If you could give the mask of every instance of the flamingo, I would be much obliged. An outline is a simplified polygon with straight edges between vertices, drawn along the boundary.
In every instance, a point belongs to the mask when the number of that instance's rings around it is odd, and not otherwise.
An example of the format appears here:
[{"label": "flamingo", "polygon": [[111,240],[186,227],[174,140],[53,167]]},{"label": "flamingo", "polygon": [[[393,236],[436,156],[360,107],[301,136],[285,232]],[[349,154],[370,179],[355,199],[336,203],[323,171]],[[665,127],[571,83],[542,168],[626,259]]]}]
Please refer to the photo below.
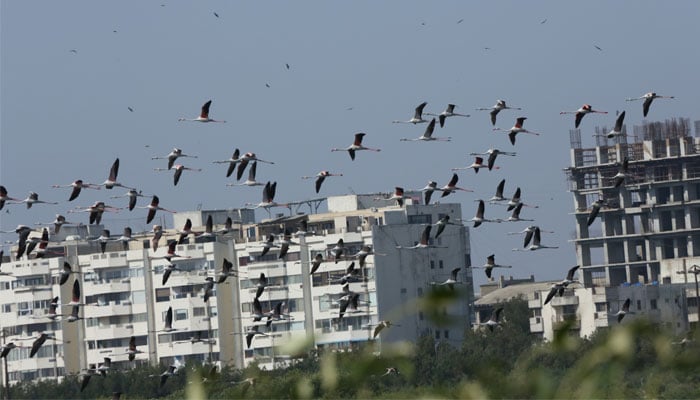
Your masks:
[{"label": "flamingo", "polygon": [[246,340],[247,348],[250,349],[254,337],[257,336],[270,336],[266,333],[262,332],[259,331],[259,326],[255,325],[250,330],[246,332]]},{"label": "flamingo", "polygon": [[125,354],[129,355],[128,356],[129,361],[134,361],[136,354],[143,354],[144,352],[137,349],[135,336],[131,336],[129,343],[129,347],[127,349]]},{"label": "flamingo", "polygon": [[[84,392],[83,391],[88,385],[93,375],[96,375],[96,371],[93,369],[86,369],[88,370],[80,371],[82,372],[78,375],[80,378],[80,392]],[[95,366],[91,364],[91,366],[93,366],[94,367]]]},{"label": "flamingo", "polygon": [[274,247],[278,247],[274,242],[274,235],[268,235],[267,241],[263,244],[263,248],[261,253],[259,257],[260,258],[264,257],[269,251],[270,249]]},{"label": "flamingo", "polygon": [[575,128],[578,128],[580,124],[582,119],[586,114],[591,113],[596,113],[607,114],[607,111],[601,111],[593,110],[590,104],[585,104],[576,111],[564,111],[560,112],[560,115],[565,114],[575,114]]},{"label": "flamingo", "polygon": [[181,148],[174,148],[168,155],[164,156],[160,156],[152,157],[151,160],[156,160],[167,159],[168,161],[167,168],[168,170],[172,168],[176,159],[181,157],[198,158],[196,155],[191,155],[183,154]]},{"label": "flamingo", "polygon": [[166,314],[164,324],[164,328],[161,332],[170,333],[175,331],[179,329],[172,328],[173,317],[173,313],[172,306],[170,306],[167,311]]},{"label": "flamingo", "polygon": [[187,236],[191,234],[195,236],[199,236],[202,232],[198,232],[192,231],[192,223],[191,219],[187,218],[184,226],[182,231],[178,232],[179,233],[179,237],[177,241],[177,245],[185,243],[185,238],[186,240]]},{"label": "flamingo", "polygon": [[165,384],[170,376],[172,376],[176,375],[178,366],[174,365],[170,365],[167,370],[162,373],[159,375],[150,375],[150,377],[159,377],[160,379],[159,384],[159,388],[162,388]]},{"label": "flamingo", "polygon": [[602,206],[606,204],[606,201],[603,199],[597,199],[592,205],[592,206],[591,210],[587,219],[587,226],[589,226],[593,223],[599,212]]},{"label": "flamingo", "polygon": [[99,190],[101,187],[100,185],[92,184],[83,182],[83,180],[79,179],[67,185],[52,185],[53,188],[72,187],[72,191],[68,201],[72,201],[78,197],[81,192],[81,189],[86,188]]},{"label": "flamingo", "polygon": [[515,192],[511,199],[506,203],[507,207],[507,211],[511,211],[520,204],[522,204],[525,206],[535,208],[539,208],[539,206],[534,205],[530,205],[522,203],[521,198],[521,191],[520,187],[517,187]]},{"label": "flamingo", "polygon": [[47,204],[56,205],[59,203],[55,202],[51,202],[47,201],[39,200],[38,195],[36,192],[29,192],[29,194],[27,198],[23,200],[20,201],[20,203],[26,203],[26,208],[29,209],[35,204]]},{"label": "flamingo", "polygon": [[413,123],[411,124],[425,123],[429,121],[423,119],[422,116],[424,107],[427,105],[427,102],[423,102],[415,108],[414,116],[409,120],[407,121],[402,121],[396,120],[392,122],[395,123]]},{"label": "flamingo", "polygon": [[6,358],[10,351],[21,346],[17,346],[14,342],[9,342],[0,346],[0,358]]},{"label": "flamingo", "polygon": [[580,265],[576,265],[568,270],[566,278],[560,282],[553,284],[545,300],[544,305],[548,304],[557,294],[562,297],[566,288],[571,284],[576,283],[580,283],[574,276],[576,272]]},{"label": "flamingo", "polygon": [[503,221],[499,219],[497,219],[493,220],[484,218],[485,204],[483,200],[479,200],[477,211],[474,217],[470,220],[474,222],[473,228],[474,227],[475,228],[481,225],[482,223],[487,222],[494,222],[499,223]]},{"label": "flamingo", "polygon": [[[616,137],[625,136],[627,135],[623,133],[623,123],[625,116],[625,111],[622,111],[617,117],[614,128],[611,131],[605,135],[608,139],[612,139]],[[600,136],[598,135],[593,135],[596,136]]]},{"label": "flamingo", "polygon": [[491,170],[494,168],[495,161],[498,155],[512,156],[516,156],[517,153],[513,152],[505,152],[498,149],[489,149],[483,153],[470,153],[471,156],[488,155],[488,162],[487,160],[488,169]]},{"label": "flamingo", "polygon": [[446,248],[446,246],[439,246],[430,244],[430,234],[432,226],[430,225],[426,225],[421,235],[420,241],[413,246],[409,247],[400,246],[400,245],[396,246],[397,249],[414,249],[435,248]]},{"label": "flamingo", "polygon": [[437,239],[442,233],[445,229],[447,225],[452,225],[461,226],[461,224],[457,224],[450,222],[449,223],[450,218],[449,215],[445,215],[439,219],[434,225],[438,226],[437,227],[437,231],[435,235],[435,239]]},{"label": "flamingo", "polygon": [[374,253],[373,248],[368,245],[363,245],[359,251],[353,255],[352,256],[353,258],[357,258],[359,263],[359,266],[363,269],[366,264],[366,259],[368,255],[379,255],[383,256],[386,254],[380,254]]},{"label": "flamingo", "polygon": [[256,154],[251,152],[246,152],[239,160],[240,162],[238,167],[237,176],[237,180],[240,180],[247,166],[250,161],[255,161],[270,164],[274,164],[274,162],[263,160],[258,158]]},{"label": "flamingo", "polygon": [[441,197],[444,197],[448,195],[457,191],[458,190],[468,192],[473,192],[472,190],[461,188],[456,186],[457,183],[459,179],[457,174],[453,172],[453,175],[451,179],[448,184],[444,186],[440,189],[443,193],[442,193]]},{"label": "flamingo", "polygon": [[490,318],[484,325],[486,325],[492,333],[496,326],[500,325],[499,319],[500,315],[503,310],[503,307],[498,307],[492,314]]},{"label": "flamingo", "polygon": [[310,275],[313,275],[320,267],[324,260],[323,259],[323,255],[319,252],[314,258],[311,265]]},{"label": "flamingo", "polygon": [[262,294],[264,290],[268,285],[268,280],[264,273],[261,272],[258,281],[256,285],[256,290],[255,299],[258,299]]},{"label": "flamingo", "polygon": [[32,358],[39,350],[44,343],[49,339],[54,340],[58,340],[55,338],[45,333],[41,333],[39,337],[33,341],[31,348],[29,357]]},{"label": "flamingo", "polygon": [[[175,187],[178,183],[184,170],[195,171],[200,173],[201,169],[186,167],[180,164],[177,164],[173,166],[173,167],[175,171],[173,177],[173,182]],[[160,168],[154,168],[154,171],[167,171],[170,169]]]},{"label": "flamingo", "polygon": [[[483,158],[478,156],[476,158],[475,156],[475,160],[471,165],[464,167],[454,168],[450,169],[453,171],[462,170],[466,170],[472,168],[474,169],[475,173],[478,173],[480,168],[487,168],[490,170],[495,167],[489,167],[488,165],[484,165],[483,162]],[[499,169],[498,165],[497,167],[496,165],[495,169]]]},{"label": "flamingo", "polygon": [[335,279],[329,279],[330,284],[340,284],[345,285],[346,283],[359,281],[361,271],[355,268],[355,262],[353,261],[346,267],[345,274],[339,278]]},{"label": "flamingo", "polygon": [[539,228],[540,227],[535,227],[534,230],[532,240],[532,244],[527,250],[515,249],[512,250],[515,251],[528,251],[526,250],[532,251],[543,249],[556,249],[559,247],[557,246],[549,246],[541,245],[541,232]]},{"label": "flamingo", "polygon": [[344,241],[341,237],[334,246],[334,247],[330,249],[330,254],[333,255],[336,265],[338,262],[343,256],[345,252]]},{"label": "flamingo", "polygon": [[[190,338],[186,340],[180,340],[173,342],[176,344],[188,343],[192,344],[199,343],[211,344],[215,344],[215,339],[211,338],[203,339],[201,336],[201,331],[197,331],[193,336],[190,336]],[[216,366],[213,367],[216,368]]]},{"label": "flamingo", "polygon": [[375,338],[382,332],[384,328],[388,328],[394,326],[399,326],[401,325],[394,324],[389,320],[383,320],[378,322],[373,331],[373,339],[377,339]]},{"label": "flamingo", "polygon": [[319,193],[322,184],[325,180],[327,177],[334,176],[343,176],[343,174],[341,173],[333,174],[326,170],[322,170],[324,171],[320,171],[317,175],[313,176],[304,176],[300,178],[303,179],[309,179],[316,178],[315,183],[315,189],[316,193]]},{"label": "flamingo", "polygon": [[16,259],[19,260],[25,252],[27,245],[27,240],[32,230],[29,226],[23,225],[18,225],[14,232],[19,235]]},{"label": "flamingo", "polygon": [[160,225],[153,225],[152,231],[151,232],[155,234],[151,240],[151,247],[155,253],[156,250],[157,251],[160,238],[162,237],[163,231],[162,226]]},{"label": "flamingo", "polygon": [[169,241],[168,242],[168,250],[166,254],[166,255],[162,257],[167,260],[169,263],[174,258],[184,258],[188,259],[192,257],[188,256],[185,256],[177,254],[176,251],[177,241],[175,240],[171,240]]},{"label": "flamingo", "polygon": [[495,261],[495,256],[494,254],[487,256],[487,262],[483,266],[477,267],[472,267],[475,268],[483,268],[488,279],[491,279],[492,275],[492,270],[495,268],[512,268],[512,266],[510,265],[505,265],[497,264]]},{"label": "flamingo", "polygon": [[497,114],[502,110],[507,109],[522,110],[518,107],[511,107],[507,106],[505,100],[498,99],[496,104],[492,107],[488,108],[478,108],[475,110],[482,111],[490,111],[490,120],[495,127]]},{"label": "flamingo", "polygon": [[113,212],[117,212],[122,209],[107,205],[103,202],[99,201],[90,206],[85,208],[73,210],[69,210],[68,213],[87,212],[89,213],[89,224],[100,224],[102,216],[105,211]]},{"label": "flamingo", "polygon": [[503,196],[503,195],[505,183],[505,179],[502,179],[497,186],[495,195],[490,199],[489,200],[490,203],[494,203],[504,201],[508,200]]},{"label": "flamingo", "polygon": [[72,307],[72,311],[70,315],[66,318],[66,322],[71,323],[71,322],[75,322],[79,320],[84,320],[89,318],[81,317],[79,315],[80,307],[79,305],[75,305]]},{"label": "flamingo", "polygon": [[441,286],[447,286],[451,289],[449,290],[454,290],[454,284],[456,284],[460,283],[458,280],[458,274],[461,269],[462,268],[459,267],[452,269],[450,273],[450,277],[448,279],[441,283],[437,283],[433,282],[432,284],[434,285]]},{"label": "flamingo", "polygon": [[[359,307],[359,293],[353,293],[351,292],[341,298],[339,305],[339,315],[338,320],[342,319],[346,312],[356,312]],[[347,311],[349,307],[350,311]]]},{"label": "flamingo", "polygon": [[240,151],[237,147],[233,153],[232,157],[230,159],[226,160],[221,160],[213,161],[214,164],[224,164],[228,163],[229,165],[227,171],[226,177],[230,177],[230,176],[233,172],[235,169],[237,164],[240,160]]},{"label": "flamingo", "polygon": [[[249,171],[248,178],[245,182],[238,184],[233,184],[231,183],[225,185],[227,186],[263,186],[264,184],[260,182],[257,182],[255,178],[256,174],[257,166],[257,161],[253,162]],[[239,171],[241,170],[239,166]]]},{"label": "flamingo", "polygon": [[514,126],[508,130],[503,129],[499,128],[494,128],[493,131],[502,131],[508,133],[509,139],[512,145],[515,145],[516,135],[519,133],[526,133],[539,136],[540,133],[530,131],[523,128],[524,121],[528,118],[526,117],[518,117]]},{"label": "flamingo", "polygon": [[276,188],[277,182],[271,183],[269,180],[263,188],[262,202],[256,205],[246,203],[247,206],[253,206],[252,209],[263,208],[268,209],[272,207],[281,207],[287,205],[276,203],[274,199],[276,192]]},{"label": "flamingo", "polygon": [[138,196],[139,197],[146,197],[146,196],[142,194],[142,191],[138,191],[134,189],[129,189],[126,194],[119,196],[112,196],[109,198],[114,198],[127,197],[129,198],[128,203],[128,210],[131,211],[135,208]]},{"label": "flamingo", "polygon": [[123,229],[123,235],[118,238],[115,240],[122,242],[123,247],[124,251],[129,249],[129,242],[133,240],[132,235],[132,229],[128,226]]},{"label": "flamingo", "polygon": [[[527,227],[523,230],[519,232],[509,232],[506,234],[511,235],[516,235],[525,233],[525,235],[523,243],[523,248],[526,248],[529,244],[532,239],[534,233],[536,228],[539,229],[539,227],[534,225],[532,225]],[[541,230],[539,231],[549,233],[554,233],[553,231]]]},{"label": "flamingo", "polygon": [[287,255],[289,248],[290,245],[297,245],[298,243],[293,242],[291,239],[292,235],[290,231],[286,229],[282,238],[279,242],[280,248],[279,254],[278,255],[278,259],[282,259]]},{"label": "flamingo", "polygon": [[121,187],[128,189],[135,189],[123,185],[117,181],[118,172],[119,168],[119,158],[117,158],[111,166],[109,175],[107,180],[101,184],[107,189],[112,189],[116,186]]},{"label": "flamingo", "polygon": [[67,262],[64,261],[63,265],[63,269],[59,277],[59,285],[61,286],[66,283],[69,278],[71,274],[79,274],[79,272],[75,271],[73,271],[71,265]]},{"label": "flamingo", "polygon": [[520,213],[524,205],[523,203],[518,203],[520,204],[516,205],[512,212],[511,216],[505,221],[510,222],[531,221],[535,221],[532,219],[526,219],[520,218]]},{"label": "flamingo", "polygon": [[101,254],[105,253],[107,243],[112,240],[110,237],[110,231],[106,229],[103,229],[100,236],[94,240],[100,243]]},{"label": "flamingo", "polygon": [[31,252],[32,252],[37,245],[39,246],[35,258],[43,258],[46,252],[46,248],[49,242],[49,233],[47,228],[44,228],[41,237],[34,237],[30,239],[27,245],[27,249],[26,253],[28,257]]},{"label": "flamingo", "polygon": [[467,114],[463,114],[455,113],[454,110],[457,106],[454,104],[448,104],[445,110],[439,114],[425,113],[426,115],[437,116],[438,116],[441,128],[445,126],[444,125],[446,118],[456,116],[466,117],[470,117],[471,116]]},{"label": "flamingo", "polygon": [[404,138],[400,139],[400,141],[451,141],[451,137],[444,137],[440,138],[432,136],[434,130],[435,124],[435,118],[433,118],[426,128],[426,129],[422,136],[414,139]]},{"label": "flamingo", "polygon": [[627,98],[626,101],[634,101],[644,99],[643,106],[643,116],[646,117],[648,113],[650,106],[654,99],[659,98],[672,99],[676,97],[672,96],[666,96],[658,95],[654,92],[649,92],[640,97],[636,98]]},{"label": "flamingo", "polygon": [[205,280],[204,292],[203,297],[204,302],[207,303],[213,294],[214,286],[214,282],[213,277],[206,277]]},{"label": "flamingo", "polygon": [[148,211],[146,223],[149,224],[154,218],[157,211],[159,210],[172,213],[176,213],[176,211],[172,211],[159,206],[159,200],[158,196],[154,195],[151,202],[148,206],[138,207],[139,208],[148,209]]},{"label": "flamingo", "polygon": [[167,282],[173,271],[184,271],[180,269],[174,264],[170,263],[168,265],[164,266],[163,270],[162,285],[166,285]]},{"label": "flamingo", "polygon": [[222,272],[218,274],[217,275],[217,279],[216,284],[220,284],[224,283],[229,276],[237,276],[237,274],[233,269],[233,263],[228,260],[224,257],[222,267]]},{"label": "flamingo", "polygon": [[367,134],[363,133],[356,133],[355,138],[353,144],[348,147],[344,149],[336,148],[331,149],[332,152],[339,151],[348,151],[348,152],[352,161],[355,159],[355,151],[365,150],[377,152],[381,152],[381,149],[373,148],[369,148],[362,145],[363,137]]},{"label": "flamingo", "polygon": [[425,187],[419,190],[423,192],[424,192],[424,199],[425,205],[429,204],[432,197],[433,192],[437,190],[438,191],[442,190],[441,188],[437,188],[437,182],[433,181],[429,181]]},{"label": "flamingo", "polygon": [[179,118],[178,121],[189,121],[206,123],[210,122],[223,123],[227,122],[224,120],[216,120],[209,118],[209,112],[212,101],[210,99],[202,106],[200,115],[196,118],[192,119],[188,119],[183,117]]},{"label": "flamingo", "polygon": [[631,300],[630,298],[627,298],[623,304],[623,306],[619,309],[617,313],[611,314],[612,315],[617,317],[617,322],[620,323],[625,316],[625,315],[630,314],[635,314],[629,310],[630,306]]},{"label": "flamingo", "polygon": [[618,173],[612,178],[614,182],[614,187],[618,187],[622,185],[627,177],[631,175],[628,173],[629,159],[625,157],[619,167]]},{"label": "flamingo", "polygon": [[20,203],[21,201],[20,199],[12,198],[13,197],[8,197],[8,193],[6,187],[1,185],[0,186],[0,209],[1,211],[4,207],[4,206],[8,201],[12,203]]},{"label": "flamingo", "polygon": [[[66,216],[64,216],[60,214],[56,214],[55,220],[49,223],[54,225],[54,234],[58,234],[62,226],[67,224],[70,225],[75,225],[75,223],[67,221],[65,217]],[[45,225],[41,223],[40,223],[36,223],[36,225]]]},{"label": "flamingo", "polygon": [[409,197],[404,195],[404,189],[401,187],[395,187],[395,191],[394,192],[391,196],[384,198],[375,198],[374,200],[394,201],[395,200],[396,201],[398,206],[402,207],[404,203],[404,199]]}]

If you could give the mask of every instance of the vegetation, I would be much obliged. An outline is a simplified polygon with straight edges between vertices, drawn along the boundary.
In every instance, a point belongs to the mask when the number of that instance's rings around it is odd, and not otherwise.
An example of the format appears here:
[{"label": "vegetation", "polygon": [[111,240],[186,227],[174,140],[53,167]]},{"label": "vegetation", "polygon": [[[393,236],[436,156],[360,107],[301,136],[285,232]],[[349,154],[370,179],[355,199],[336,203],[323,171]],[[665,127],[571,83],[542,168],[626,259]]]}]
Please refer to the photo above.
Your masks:
[{"label": "vegetation", "polygon": [[[514,300],[504,304],[504,322],[492,332],[487,329],[466,332],[460,349],[443,342],[436,343],[431,337],[423,337],[417,343],[392,346],[377,356],[371,342],[363,350],[350,353],[326,353],[303,358],[287,369],[261,371],[255,365],[242,370],[225,369],[214,377],[206,377],[209,367],[187,366],[183,372],[171,377],[161,390],[158,378],[148,376],[160,374],[165,368],[141,367],[128,371],[112,371],[105,378],[96,375],[81,394],[77,377],[69,377],[59,384],[52,382],[22,383],[11,388],[12,399],[73,398],[111,398],[113,391],[121,391],[124,399],[149,398],[227,398],[382,398],[389,399],[412,398],[700,398],[700,346],[696,337],[682,345],[659,327],[638,318],[584,340],[572,334],[568,324],[562,325],[552,343],[544,343],[529,334],[528,308],[525,300]],[[400,373],[384,375],[389,367],[396,368]]]}]

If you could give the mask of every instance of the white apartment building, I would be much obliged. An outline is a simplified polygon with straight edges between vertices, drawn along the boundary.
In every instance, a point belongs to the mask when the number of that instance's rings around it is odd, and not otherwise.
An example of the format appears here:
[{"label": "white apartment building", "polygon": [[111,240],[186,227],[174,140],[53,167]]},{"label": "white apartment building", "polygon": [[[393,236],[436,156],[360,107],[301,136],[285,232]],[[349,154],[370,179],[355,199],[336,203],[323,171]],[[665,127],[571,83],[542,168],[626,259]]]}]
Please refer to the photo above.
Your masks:
[{"label": "white apartment building", "polygon": [[[286,362],[291,355],[284,353],[284,344],[296,338],[313,337],[313,348],[352,349],[357,343],[370,341],[375,323],[385,319],[399,325],[385,329],[376,342],[415,341],[422,333],[459,343],[464,329],[469,327],[472,292],[471,270],[464,268],[458,276],[461,298],[441,312],[448,313],[456,323],[439,327],[417,306],[434,284],[446,281],[452,268],[470,266],[468,228],[450,224],[438,239],[430,239],[435,248],[397,249],[414,246],[426,224],[434,224],[444,214],[457,221],[462,217],[459,204],[420,205],[407,198],[405,207],[386,206],[387,202],[374,200],[373,195],[354,195],[328,198],[328,213],[280,217],[255,224],[250,210],[199,211],[174,214],[174,227],[180,230],[188,217],[199,233],[209,214],[213,217],[216,231],[222,229],[226,217],[234,218],[234,229],[222,236],[189,235],[186,242],[176,246],[176,257],[166,261],[167,241],[180,237],[176,229],[165,232],[155,252],[148,233],[137,235],[129,243],[110,239],[103,254],[96,238],[102,227],[66,226],[53,238],[44,259],[4,257],[0,279],[0,325],[6,341],[19,345],[8,354],[5,366],[9,382],[56,378],[100,365],[105,357],[111,357],[113,368],[129,368],[135,363],[170,363],[175,356],[190,362],[212,362],[243,367],[254,360],[267,369]],[[348,290],[359,294],[359,307],[339,318],[339,302],[344,286],[337,282],[351,262],[360,263],[354,255],[366,244],[373,249],[359,275],[349,283]],[[259,299],[265,312],[283,300],[289,317],[253,323],[251,310],[259,275],[264,272],[269,282]],[[294,233],[301,219],[308,221],[308,234],[294,237],[286,256],[280,260],[278,246],[261,258],[262,244],[268,234],[278,235],[288,229]],[[71,291],[75,279],[81,286],[79,321],[68,322],[66,315],[51,320],[46,317],[52,297],[59,296],[59,314],[70,314]],[[207,304],[203,300],[206,278],[220,272],[225,258],[233,263],[235,274],[216,286]],[[42,332],[53,335],[58,340],[48,340],[34,358],[29,358],[29,347]],[[58,284],[64,261],[69,263],[74,271],[64,286]],[[312,278],[309,274],[310,262],[319,252],[325,260]],[[342,237],[346,256],[335,260],[330,250]],[[130,362],[126,350],[133,335],[140,353]],[[165,316],[169,307],[173,310],[172,332],[163,332]],[[262,334],[254,338],[249,349],[246,343],[246,334],[255,324]],[[178,267],[163,285],[164,268],[171,263]]]}]

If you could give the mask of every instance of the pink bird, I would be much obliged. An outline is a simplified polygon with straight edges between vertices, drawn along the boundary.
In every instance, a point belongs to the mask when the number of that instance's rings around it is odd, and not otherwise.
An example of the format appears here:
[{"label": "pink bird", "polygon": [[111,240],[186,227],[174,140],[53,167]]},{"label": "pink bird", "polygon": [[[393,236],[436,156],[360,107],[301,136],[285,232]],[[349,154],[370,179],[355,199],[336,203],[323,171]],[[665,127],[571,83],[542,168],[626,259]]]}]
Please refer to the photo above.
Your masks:
[{"label": "pink bird", "polygon": [[493,126],[495,126],[498,113],[502,110],[506,109],[510,109],[521,110],[521,108],[517,107],[511,107],[507,106],[505,100],[498,99],[496,104],[492,107],[488,108],[477,108],[476,110],[482,111],[483,110],[490,111],[490,118]]},{"label": "pink bird", "polygon": [[206,123],[211,122],[224,123],[227,121],[221,120],[216,120],[209,118],[209,111],[212,101],[208,100],[202,107],[201,112],[199,117],[192,119],[183,118],[179,118],[178,121],[190,121]]},{"label": "pink bird", "polygon": [[526,117],[518,117],[515,124],[512,128],[508,130],[499,128],[494,128],[493,131],[500,131],[507,132],[512,145],[515,145],[515,141],[517,133],[526,133],[534,135],[540,135],[540,133],[529,131],[523,128],[524,121],[528,118]]},{"label": "pink bird", "polygon": [[79,179],[67,185],[52,185],[53,188],[72,187],[72,191],[68,201],[71,201],[77,198],[81,192],[81,188],[97,189],[96,190],[102,189],[100,185],[93,184],[82,182],[84,181]]},{"label": "pink bird", "polygon": [[348,151],[349,154],[352,160],[355,160],[355,151],[366,150],[378,152],[382,151],[380,149],[364,147],[362,144],[363,137],[367,134],[363,133],[355,133],[355,139],[352,145],[344,149],[336,148],[331,149],[332,152],[339,151]]},{"label": "pink bird", "polygon": [[147,219],[146,223],[149,224],[154,218],[157,211],[160,210],[172,213],[176,213],[176,211],[172,211],[159,206],[159,200],[158,196],[154,195],[151,202],[148,206],[138,207],[136,208],[141,208],[148,209]]},{"label": "pink bird", "polygon": [[320,171],[317,175],[313,176],[303,176],[302,179],[307,179],[316,178],[315,183],[315,189],[316,193],[319,193],[322,184],[326,178],[326,177],[335,176],[344,176],[341,173],[337,174],[330,173],[329,171],[323,170],[324,171]]},{"label": "pink bird", "polygon": [[[186,167],[180,164],[175,164],[173,167],[175,171],[173,177],[174,186],[176,186],[178,183],[184,170],[195,171],[200,173],[201,169]],[[160,168],[156,168],[153,170],[158,171],[167,171],[170,169]]]},{"label": "pink bird", "polygon": [[560,112],[560,115],[565,114],[575,114],[575,128],[578,128],[580,124],[582,119],[586,114],[591,113],[595,113],[608,114],[604,111],[593,110],[589,104],[585,104],[576,111],[564,111]]},{"label": "pink bird", "polygon": [[127,189],[134,189],[123,185],[117,181],[118,172],[119,168],[119,158],[117,158],[111,166],[109,176],[107,180],[101,184],[107,189],[112,189],[116,186],[123,187]]},{"label": "pink bird", "polygon": [[441,188],[440,190],[443,192],[441,197],[444,197],[459,190],[467,192],[473,192],[472,190],[461,188],[456,186],[456,185],[458,181],[458,174],[454,173],[449,183]]},{"label": "pink bird", "polygon": [[498,169],[501,167],[495,166],[491,166],[484,164],[483,163],[483,158],[477,156],[472,164],[466,167],[454,168],[452,168],[453,171],[460,170],[466,170],[472,168],[474,169],[475,173],[478,173],[480,168],[486,168],[490,170],[493,169]]},{"label": "pink bird", "polygon": [[634,101],[644,99],[643,106],[643,116],[646,117],[648,113],[650,106],[654,99],[659,98],[669,99],[673,99],[675,96],[666,96],[658,95],[654,92],[649,92],[640,97],[636,98],[627,98],[626,101]]},{"label": "pink bird", "polygon": [[6,202],[19,203],[21,202],[21,200],[16,198],[8,197],[8,193],[5,187],[1,185],[0,186],[0,210],[2,210],[3,209]]}]

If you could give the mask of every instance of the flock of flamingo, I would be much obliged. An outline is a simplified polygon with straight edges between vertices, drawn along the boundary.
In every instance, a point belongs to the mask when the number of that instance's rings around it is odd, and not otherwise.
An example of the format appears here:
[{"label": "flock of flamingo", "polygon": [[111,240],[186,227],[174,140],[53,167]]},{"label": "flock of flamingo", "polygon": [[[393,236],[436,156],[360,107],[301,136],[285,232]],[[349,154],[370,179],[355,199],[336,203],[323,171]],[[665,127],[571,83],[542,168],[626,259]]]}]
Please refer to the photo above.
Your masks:
[{"label": "flock of flamingo", "polygon": [[[129,201],[124,208],[106,204],[107,199],[96,202],[90,206],[68,209],[67,213],[89,213],[88,224],[100,224],[104,212],[140,209],[147,209],[146,224],[151,224],[158,211],[172,213],[176,211],[163,208],[157,195],[146,195],[134,187],[120,183],[118,177],[120,162],[118,157],[112,164],[104,182],[97,184],[78,179],[69,184],[56,184],[53,188],[71,188],[66,202],[72,202],[79,198],[83,189],[92,190],[123,188],[127,190],[126,194],[109,197],[113,199],[127,197]],[[450,221],[447,216],[436,223],[437,231],[432,237],[431,225],[426,225],[417,244],[411,247],[397,246],[402,249],[438,247],[430,239],[438,237],[449,224],[473,223],[473,229],[489,223],[533,221],[519,217],[524,207],[538,207],[523,202],[519,186],[510,198],[504,196],[505,178],[496,187],[495,195],[487,200],[479,199],[474,218],[461,221]],[[226,166],[225,175],[229,179],[235,172],[235,182],[226,184],[230,186],[262,186],[262,201],[257,204],[246,204],[247,208],[268,208],[288,205],[274,202],[277,183],[272,181],[258,182],[256,176],[258,163],[275,164],[259,158],[252,152],[242,153],[237,148],[229,159],[211,161]],[[459,176],[455,171],[473,169],[475,173],[500,169],[496,164],[498,155],[515,157],[517,153],[493,148],[481,152],[473,152],[474,162],[468,166],[454,168],[447,184],[440,186],[432,180],[422,189],[424,204],[429,205],[435,191],[441,192],[441,198],[460,192],[473,192],[458,186]],[[52,222],[53,232],[43,227],[40,236],[29,236],[36,230],[28,225],[21,225],[10,231],[18,234],[15,260],[44,257],[52,234],[57,234],[63,224],[75,224],[59,213]],[[413,118],[393,123],[426,124],[426,129],[418,138],[401,138],[400,141],[451,141],[451,137],[433,136],[438,122],[442,129],[449,119],[457,117],[466,118],[471,116],[455,112],[456,104],[448,104],[445,110],[439,113],[423,112],[428,102],[423,102],[415,108]],[[494,132],[506,133],[512,146],[516,146],[516,136],[521,133],[537,136],[542,134],[524,128],[525,116],[516,117],[512,129],[495,128],[498,115],[505,110],[522,110],[522,107],[509,107],[504,100],[498,100],[493,107],[475,109],[479,111],[488,111]],[[164,257],[170,264],[165,267],[162,284],[165,285],[171,273],[179,269],[170,260],[181,256],[175,253],[175,244],[191,234],[213,235],[230,232],[230,220],[223,231],[214,232],[211,220],[207,221],[206,232],[193,232],[190,220],[180,232],[180,240],[169,243],[167,253]],[[166,156],[153,156],[152,160],[167,160],[167,166],[153,170],[173,173],[173,185],[178,186],[184,172],[198,172],[202,170],[175,163],[180,159],[198,157],[183,153],[183,149],[175,148]],[[525,234],[522,248],[516,248],[512,251],[532,251],[558,248],[542,244],[542,233],[547,232],[534,224],[515,234]],[[4,186],[0,186],[0,211],[6,206],[24,204],[28,210],[39,204],[56,205],[60,203],[38,199],[39,195],[33,191],[24,199],[12,197]],[[258,299],[267,284],[267,278],[261,273],[254,302],[254,322],[266,318],[270,321],[285,318],[282,309],[277,307],[269,312],[263,312]],[[359,151],[381,152],[379,148],[365,147],[366,132],[354,133],[353,143],[344,148],[332,148],[331,152],[347,152],[351,160],[355,160]],[[207,302],[215,284],[220,284],[233,273],[231,264],[227,259],[216,281],[211,277],[207,277],[204,298]],[[271,236],[260,245],[266,250],[275,247],[280,247],[280,258],[284,257],[281,251],[291,245],[291,234],[286,232],[278,237]],[[122,237],[113,237],[108,230],[103,230],[101,235],[93,240],[100,243],[102,253],[109,241],[121,241],[127,247],[133,231],[127,226]],[[72,301],[61,305],[73,307],[71,314],[65,315],[67,323],[85,318],[79,316],[80,299],[79,282],[75,279]],[[182,122],[223,123],[227,121],[210,118],[211,99],[202,106],[200,115],[195,118],[179,118]],[[556,295],[562,295],[564,288],[577,281],[573,278],[578,266],[570,269],[566,279],[553,285],[545,304]],[[608,114],[585,104],[577,110],[560,112],[575,115],[574,127],[578,128],[587,114]],[[320,194],[325,179],[344,175],[323,169],[316,176],[303,176],[302,179],[314,179],[313,191]],[[512,214],[508,219],[486,218],[486,205],[504,205]],[[344,286],[347,294],[341,298],[340,319],[347,308],[357,307],[359,297]],[[654,99],[668,99],[674,96],[662,96],[652,92],[627,101],[643,100],[643,116],[647,115]],[[84,373],[82,390],[93,374],[106,374],[112,362],[106,358],[104,363]],[[493,268],[509,268],[513,266],[497,264],[494,255],[489,255],[486,264],[472,268],[483,268],[488,279],[492,279]],[[406,197],[402,187],[396,187],[393,194],[382,199],[404,206]],[[624,111],[618,115],[614,128],[607,136],[611,138],[623,135],[622,125],[625,115]],[[30,357],[34,356],[43,343],[53,336],[42,334],[32,342]],[[629,160],[624,160],[615,179],[615,187],[623,185]],[[153,225],[152,250],[158,250],[158,241],[164,233],[161,225]],[[606,202],[601,199],[592,206],[588,221],[590,226]],[[256,335],[266,335],[256,327],[245,333],[248,347]],[[498,308],[486,324],[491,330],[497,324],[502,309]],[[461,268],[454,268],[449,279],[441,284],[451,286],[458,282],[457,275]],[[172,332],[172,309],[168,309],[163,332]],[[374,338],[384,329],[392,325],[390,321],[380,321],[374,331]],[[67,264],[61,275],[61,284],[66,283],[73,272]],[[51,304],[51,319],[63,315],[55,312],[60,303],[57,297]],[[172,366],[159,376],[162,385],[175,371]],[[342,256],[342,239],[331,252],[337,260]],[[132,339],[127,353],[131,360],[138,352]],[[2,347],[2,353],[5,357],[11,349],[20,346],[11,342]],[[355,274],[353,264],[346,273],[345,283]],[[148,204],[137,205],[138,197],[150,197]],[[323,260],[314,260],[313,272],[317,270]],[[364,256],[371,253],[371,248],[363,248]],[[248,178],[240,183],[247,168]],[[4,252],[0,250],[0,263]],[[485,164],[483,156],[489,156]]]}]

